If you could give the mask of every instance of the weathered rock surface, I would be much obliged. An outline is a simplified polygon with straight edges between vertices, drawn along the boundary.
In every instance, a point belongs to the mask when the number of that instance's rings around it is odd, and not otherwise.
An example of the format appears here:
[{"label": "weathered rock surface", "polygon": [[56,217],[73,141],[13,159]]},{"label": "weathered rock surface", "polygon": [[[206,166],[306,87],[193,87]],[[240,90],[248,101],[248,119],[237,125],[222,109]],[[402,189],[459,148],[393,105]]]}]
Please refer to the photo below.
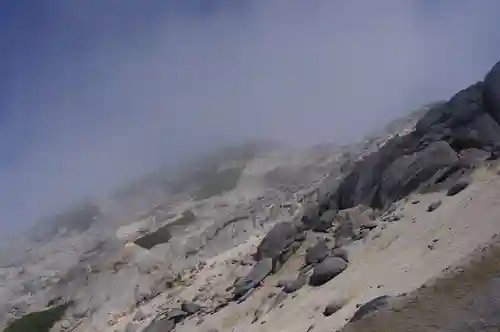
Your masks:
[{"label": "weathered rock surface", "polygon": [[150,249],[160,244],[166,243],[170,240],[172,236],[170,230],[170,225],[165,225],[152,232],[140,237],[133,242],[141,247],[146,249]]}]

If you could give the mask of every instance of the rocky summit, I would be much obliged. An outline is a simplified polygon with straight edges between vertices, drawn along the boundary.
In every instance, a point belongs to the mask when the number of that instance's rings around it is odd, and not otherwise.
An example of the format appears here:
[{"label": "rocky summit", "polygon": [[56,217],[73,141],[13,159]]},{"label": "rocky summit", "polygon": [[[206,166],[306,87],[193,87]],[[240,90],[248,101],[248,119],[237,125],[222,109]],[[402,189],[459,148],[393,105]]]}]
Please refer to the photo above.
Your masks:
[{"label": "rocky summit", "polygon": [[492,298],[500,288],[494,280],[500,271],[498,243],[500,204],[500,62],[483,79],[456,93],[447,102],[438,102],[403,117],[360,142],[346,146],[327,144],[297,150],[264,142],[222,149],[176,171],[159,171],[113,192],[106,201],[89,202],[43,221],[4,250],[0,264],[0,324],[5,332],[64,332],[243,331],[466,331],[472,325],[479,331],[500,330],[500,323],[493,313],[500,308]]}]

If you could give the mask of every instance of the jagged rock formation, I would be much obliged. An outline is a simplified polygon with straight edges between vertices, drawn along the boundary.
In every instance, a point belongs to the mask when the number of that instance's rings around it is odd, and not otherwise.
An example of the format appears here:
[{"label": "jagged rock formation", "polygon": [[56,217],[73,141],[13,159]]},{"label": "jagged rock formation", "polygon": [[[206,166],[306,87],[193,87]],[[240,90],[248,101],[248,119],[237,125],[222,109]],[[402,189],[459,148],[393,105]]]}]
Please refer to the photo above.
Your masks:
[{"label": "jagged rock formation", "polygon": [[335,192],[322,203],[340,210],[361,204],[378,208],[384,208],[413,191],[438,172],[462,168],[463,164],[458,163],[459,155],[467,153],[468,149],[477,149],[492,153],[500,148],[500,127],[498,123],[498,102],[497,98],[499,86],[497,75],[498,63],[486,77],[485,82],[479,82],[459,92],[447,102],[434,105],[417,123],[414,131],[404,135],[395,137],[386,142],[377,152],[371,154],[355,164],[350,174],[342,180]]}]

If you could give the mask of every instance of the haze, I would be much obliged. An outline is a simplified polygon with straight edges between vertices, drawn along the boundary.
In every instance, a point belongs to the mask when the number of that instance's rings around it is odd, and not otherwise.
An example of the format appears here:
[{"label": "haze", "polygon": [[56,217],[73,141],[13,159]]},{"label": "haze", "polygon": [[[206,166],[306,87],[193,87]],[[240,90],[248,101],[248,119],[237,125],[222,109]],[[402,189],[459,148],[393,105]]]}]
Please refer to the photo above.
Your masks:
[{"label": "haze", "polygon": [[30,1],[5,0],[0,3],[0,207],[0,228],[4,234],[16,231],[84,196],[103,193],[161,165],[172,165],[209,148],[254,139],[277,140],[300,146],[327,141],[342,143],[350,141],[425,103],[445,98],[480,79],[500,57],[500,31],[497,17],[500,7],[499,1],[416,1],[384,0],[378,1],[284,0],[269,1],[217,0],[175,1],[148,0]]}]

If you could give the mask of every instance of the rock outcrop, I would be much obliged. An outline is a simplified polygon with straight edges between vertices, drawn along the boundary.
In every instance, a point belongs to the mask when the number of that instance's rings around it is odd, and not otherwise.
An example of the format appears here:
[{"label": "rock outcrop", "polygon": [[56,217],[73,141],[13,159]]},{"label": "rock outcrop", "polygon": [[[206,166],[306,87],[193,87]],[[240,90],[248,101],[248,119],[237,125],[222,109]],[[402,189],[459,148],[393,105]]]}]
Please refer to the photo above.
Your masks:
[{"label": "rock outcrop", "polygon": [[440,171],[451,169],[455,171],[465,166],[459,162],[459,154],[466,154],[468,150],[473,149],[493,153],[500,148],[500,64],[496,64],[486,77],[484,82],[479,82],[457,93],[448,102],[435,104],[418,122],[412,132],[401,136],[396,136],[388,141],[377,151],[367,156],[354,165],[351,172],[342,180],[338,187],[330,196],[329,206],[341,210],[362,204],[376,208],[385,208],[395,201],[414,191]]}]

